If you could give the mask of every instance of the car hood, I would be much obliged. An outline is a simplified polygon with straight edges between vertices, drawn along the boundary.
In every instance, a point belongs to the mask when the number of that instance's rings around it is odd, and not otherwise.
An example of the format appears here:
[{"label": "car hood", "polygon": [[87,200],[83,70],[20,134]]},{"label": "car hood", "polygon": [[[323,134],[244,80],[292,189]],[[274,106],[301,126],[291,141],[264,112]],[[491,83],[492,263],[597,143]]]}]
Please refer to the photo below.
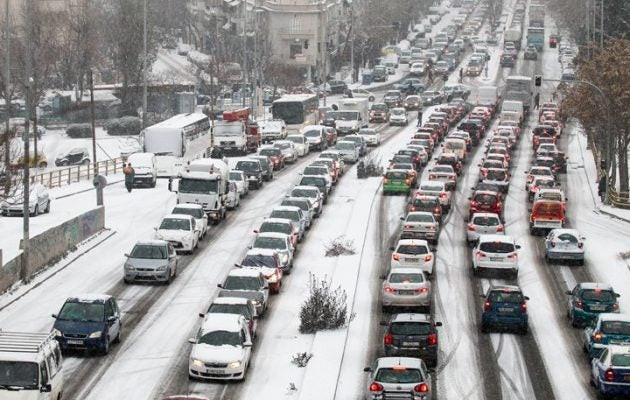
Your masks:
[{"label": "car hood", "polygon": [[190,357],[206,362],[229,363],[242,360],[244,356],[244,348],[230,345],[225,345],[219,346],[204,344],[196,344],[193,348]]},{"label": "car hood", "polygon": [[167,259],[149,259],[135,258],[129,257],[126,262],[126,263],[131,265],[135,268],[148,268],[155,269],[161,266],[169,264]]},{"label": "car hood", "polygon": [[60,331],[65,334],[71,333],[76,334],[83,334],[88,335],[94,332],[103,331],[104,326],[105,322],[87,322],[79,321],[63,320],[57,319],[54,324],[54,328]]},{"label": "car hood", "polygon": [[190,231],[176,230],[168,230],[158,229],[155,234],[156,238],[156,239],[160,239],[168,241],[169,240],[180,240],[182,239],[190,233],[192,233]]}]

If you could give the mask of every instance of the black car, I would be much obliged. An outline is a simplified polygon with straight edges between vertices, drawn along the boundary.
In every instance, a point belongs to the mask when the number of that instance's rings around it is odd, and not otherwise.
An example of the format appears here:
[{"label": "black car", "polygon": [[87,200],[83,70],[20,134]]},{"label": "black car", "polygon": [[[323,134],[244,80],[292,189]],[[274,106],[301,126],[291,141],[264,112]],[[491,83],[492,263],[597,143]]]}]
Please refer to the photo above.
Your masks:
[{"label": "black car", "polygon": [[528,45],[524,51],[523,58],[526,60],[537,60],[538,54],[536,47],[532,45]]},{"label": "black car", "polygon": [[515,61],[514,57],[510,54],[502,54],[500,60],[500,65],[503,67],[514,67],[515,63]]},{"label": "black car", "polygon": [[404,356],[421,358],[429,367],[436,367],[438,359],[438,336],[437,327],[442,326],[442,322],[435,322],[429,314],[404,313],[406,314],[394,314],[388,322],[381,322],[381,325],[386,326],[383,342],[384,350],[386,356]]},{"label": "black car", "polygon": [[377,82],[383,82],[387,81],[388,77],[387,71],[386,71],[385,67],[380,66],[376,66],[372,71],[372,81]]},{"label": "black car", "polygon": [[384,103],[390,108],[398,107],[402,106],[403,102],[402,93],[398,90],[390,90],[385,94],[384,99]]},{"label": "black car", "polygon": [[369,113],[369,122],[387,122],[389,119],[389,108],[387,104],[383,103],[373,103],[370,108]]},{"label": "black car", "polygon": [[481,129],[479,125],[468,120],[459,124],[456,130],[461,130],[469,133],[473,145],[477,145],[479,143],[481,135]]},{"label": "black car", "polygon": [[329,89],[331,94],[341,94],[345,93],[348,89],[347,85],[344,81],[336,80],[331,80],[333,81],[328,81]]},{"label": "black car", "polygon": [[89,152],[87,148],[73,148],[67,152],[59,155],[57,157],[55,160],[55,166],[81,165],[90,165],[90,159]]}]

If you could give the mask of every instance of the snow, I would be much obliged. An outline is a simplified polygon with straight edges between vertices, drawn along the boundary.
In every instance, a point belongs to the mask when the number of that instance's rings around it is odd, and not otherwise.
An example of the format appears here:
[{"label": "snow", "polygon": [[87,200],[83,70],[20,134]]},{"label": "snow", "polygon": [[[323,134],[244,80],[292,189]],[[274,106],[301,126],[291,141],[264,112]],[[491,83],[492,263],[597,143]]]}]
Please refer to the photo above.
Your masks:
[{"label": "snow", "polygon": [[73,296],[69,297],[68,299],[76,300],[80,302],[104,302],[110,299],[111,297],[110,295],[100,294],[90,293],[86,293],[84,294],[80,294]]},{"label": "snow", "polygon": [[[233,314],[212,313],[206,315],[202,324],[201,329],[205,332],[218,330],[222,330],[234,332],[238,332],[241,328],[241,315]],[[259,276],[257,274],[253,276]]]}]

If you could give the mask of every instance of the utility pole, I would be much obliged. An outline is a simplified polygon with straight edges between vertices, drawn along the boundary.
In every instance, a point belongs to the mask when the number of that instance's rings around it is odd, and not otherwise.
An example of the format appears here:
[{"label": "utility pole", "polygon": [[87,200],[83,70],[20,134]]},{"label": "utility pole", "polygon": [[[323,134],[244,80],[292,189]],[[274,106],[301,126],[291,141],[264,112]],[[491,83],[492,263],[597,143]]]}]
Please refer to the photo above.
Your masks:
[{"label": "utility pole", "polygon": [[20,270],[20,277],[24,283],[28,283],[29,279],[29,269],[30,235],[29,229],[30,205],[30,160],[29,137],[29,128],[31,113],[31,97],[30,93],[31,87],[31,49],[32,45],[31,40],[31,0],[26,0],[26,10],[25,20],[26,34],[26,53],[24,82],[26,95],[26,114],[24,142],[24,150],[23,197],[23,244],[22,248],[23,252],[22,263]]},{"label": "utility pole", "polygon": [[94,96],[93,70],[90,68],[89,75],[90,90],[91,118],[92,142],[93,156],[92,160],[93,164],[94,174],[93,172],[95,178],[99,173],[97,161],[96,148],[95,122]]},{"label": "utility pole", "polygon": [[353,10],[354,6],[354,2],[351,2],[350,7],[350,20],[351,48],[351,83],[354,83],[355,71],[354,72],[355,67],[354,62],[354,42],[355,34],[354,19]]},{"label": "utility pole", "polygon": [[[147,0],[143,0],[143,93],[142,116],[142,125],[143,129],[146,128],[147,122]],[[94,151],[94,157],[96,157],[96,153]]]},{"label": "utility pole", "polygon": [[600,0],[600,48],[604,49],[603,48],[604,28],[604,0]]},{"label": "utility pole", "polygon": [[[9,4],[9,0],[5,0],[5,118],[5,135],[4,139],[5,150],[4,165],[8,167],[11,163],[10,156],[10,142],[9,138],[10,134],[10,122],[12,107],[10,83],[11,79],[10,62],[10,27]],[[7,179],[5,186],[5,193],[9,191],[12,179]]]}]

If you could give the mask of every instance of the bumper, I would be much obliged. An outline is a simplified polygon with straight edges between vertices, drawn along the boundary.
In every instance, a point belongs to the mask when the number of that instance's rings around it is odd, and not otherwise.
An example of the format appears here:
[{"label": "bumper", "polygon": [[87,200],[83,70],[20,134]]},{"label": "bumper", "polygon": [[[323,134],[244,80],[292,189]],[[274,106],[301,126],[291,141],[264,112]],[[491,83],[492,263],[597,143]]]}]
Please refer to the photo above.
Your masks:
[{"label": "bumper", "polygon": [[403,230],[401,234],[401,239],[412,239],[433,240],[437,240],[439,235],[437,231],[415,231]]},{"label": "bumper", "polygon": [[176,251],[192,251],[193,249],[193,242],[182,242],[180,241],[168,240],[173,246]]},{"label": "bumper", "polygon": [[518,272],[518,265],[502,262],[482,261],[480,262],[478,261],[473,264],[476,269],[491,269],[500,270],[511,271]]},{"label": "bumper", "polygon": [[418,342],[409,342],[409,346],[384,345],[384,351],[387,356],[398,356],[420,358],[426,361],[430,364],[437,362],[438,355],[437,346],[424,346]]},{"label": "bumper", "polygon": [[430,262],[426,262],[414,263],[414,264],[396,261],[394,260],[391,261],[390,266],[391,269],[400,268],[417,268],[429,274],[432,274],[434,269],[434,258]]},{"label": "bumper", "polygon": [[410,307],[429,307],[431,304],[431,299],[429,293],[416,294],[410,295],[405,295],[391,294],[384,291],[382,299],[382,304],[385,306]]},{"label": "bumper", "polygon": [[482,316],[482,324],[486,326],[498,327],[508,329],[518,329],[522,328],[527,327],[528,321],[528,317],[516,316],[503,316],[491,315],[485,312]]},{"label": "bumper", "polygon": [[558,260],[584,260],[584,253],[582,252],[571,252],[551,251],[547,251],[546,254],[549,259]]},{"label": "bumper", "polygon": [[599,392],[604,395],[629,396],[630,396],[630,381],[626,383],[622,382],[605,382],[600,379],[599,382]]},{"label": "bumper", "polygon": [[150,175],[142,176],[137,176],[136,174],[133,181],[133,185],[152,185],[153,183],[156,178]]},{"label": "bumper", "polygon": [[245,368],[242,364],[239,368],[209,368],[203,367],[189,366],[189,376],[195,378],[201,379],[216,380],[242,380],[244,377]]},{"label": "bumper", "polygon": [[369,122],[387,122],[387,120],[386,116],[370,116],[369,118]]},{"label": "bumper", "polygon": [[167,282],[169,279],[169,273],[166,269],[166,271],[147,272],[135,271],[125,271],[124,275],[124,279],[127,281],[157,282]]},{"label": "bumper", "polygon": [[104,336],[101,336],[101,338],[76,338],[56,337],[62,350],[95,350],[100,351],[105,348],[105,343]]},{"label": "bumper", "polygon": [[383,192],[386,193],[403,193],[407,194],[411,192],[411,187],[409,186],[394,186],[384,185],[383,188]]}]

